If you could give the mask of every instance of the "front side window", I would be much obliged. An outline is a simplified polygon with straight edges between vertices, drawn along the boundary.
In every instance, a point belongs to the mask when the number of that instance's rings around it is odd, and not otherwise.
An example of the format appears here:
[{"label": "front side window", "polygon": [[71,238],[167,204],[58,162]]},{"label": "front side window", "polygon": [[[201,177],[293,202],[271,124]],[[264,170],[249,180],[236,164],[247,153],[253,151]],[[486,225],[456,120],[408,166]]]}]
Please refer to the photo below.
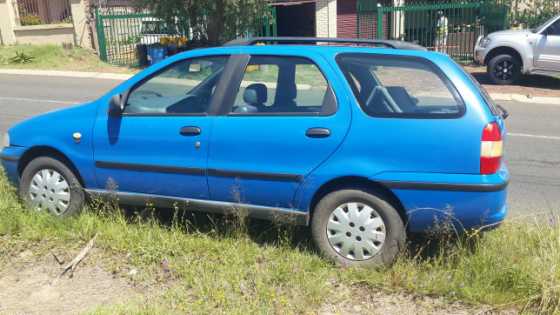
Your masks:
[{"label": "front side window", "polygon": [[129,94],[124,112],[126,114],[203,114],[207,112],[213,94],[228,58],[223,56],[210,57],[191,59],[178,62],[166,68],[134,88]]},{"label": "front side window", "polygon": [[317,66],[308,59],[296,57],[253,56],[247,66],[231,111],[232,114],[301,114],[320,115],[333,113],[336,109],[336,101],[327,81]]},{"label": "front side window", "polygon": [[350,85],[356,98],[365,112],[370,116],[409,117],[420,117],[433,118],[457,116],[461,115],[464,110],[464,106],[459,98],[455,89],[447,79],[433,66],[428,62],[418,58],[398,57],[391,57],[368,54],[343,54],[336,58]]}]

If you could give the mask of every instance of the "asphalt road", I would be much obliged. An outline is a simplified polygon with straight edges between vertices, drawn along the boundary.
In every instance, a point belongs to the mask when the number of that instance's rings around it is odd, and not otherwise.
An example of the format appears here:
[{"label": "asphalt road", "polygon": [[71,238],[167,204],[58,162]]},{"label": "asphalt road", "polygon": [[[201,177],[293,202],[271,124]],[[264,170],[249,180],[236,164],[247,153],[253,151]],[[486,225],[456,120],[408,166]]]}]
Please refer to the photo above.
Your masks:
[{"label": "asphalt road", "polygon": [[[560,105],[549,105],[527,104],[512,102],[500,102],[511,114],[507,121],[507,125],[509,136],[506,143],[506,159],[512,175],[509,199],[510,210],[513,216],[525,216],[530,219],[532,215],[543,216],[550,213],[560,214]],[[95,100],[120,82],[114,80],[10,75],[0,75],[0,132],[6,131],[10,125],[25,118],[51,110],[90,100]]]}]

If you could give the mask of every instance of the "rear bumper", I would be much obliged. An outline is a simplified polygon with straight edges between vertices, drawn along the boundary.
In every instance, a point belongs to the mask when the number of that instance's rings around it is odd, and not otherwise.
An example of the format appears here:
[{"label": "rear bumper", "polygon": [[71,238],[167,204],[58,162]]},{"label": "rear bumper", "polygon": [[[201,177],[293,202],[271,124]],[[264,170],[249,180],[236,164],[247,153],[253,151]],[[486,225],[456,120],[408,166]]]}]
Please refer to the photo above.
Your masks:
[{"label": "rear bumper", "polygon": [[492,227],[500,224],[505,218],[507,214],[507,207],[506,203],[507,189],[499,191],[488,192],[433,191],[394,190],[394,192],[401,201],[406,210],[408,218],[408,229],[412,232],[426,232],[439,229],[444,226],[453,225],[459,231],[488,227]]},{"label": "rear bumper", "polygon": [[19,184],[19,178],[18,167],[19,161],[24,152],[24,147],[5,147],[0,153],[0,164],[4,170],[10,183],[16,186]]},{"label": "rear bumper", "polygon": [[[408,231],[418,233],[427,232],[451,224],[459,230],[465,230],[497,226],[506,218],[508,210],[506,202],[507,198],[507,188],[509,181],[509,173],[504,165],[497,174],[489,175],[445,174],[401,174],[410,180],[386,181],[381,181],[387,187],[392,190],[404,207],[408,220]],[[424,176],[424,181],[420,180]],[[426,181],[427,177],[431,181]]]}]

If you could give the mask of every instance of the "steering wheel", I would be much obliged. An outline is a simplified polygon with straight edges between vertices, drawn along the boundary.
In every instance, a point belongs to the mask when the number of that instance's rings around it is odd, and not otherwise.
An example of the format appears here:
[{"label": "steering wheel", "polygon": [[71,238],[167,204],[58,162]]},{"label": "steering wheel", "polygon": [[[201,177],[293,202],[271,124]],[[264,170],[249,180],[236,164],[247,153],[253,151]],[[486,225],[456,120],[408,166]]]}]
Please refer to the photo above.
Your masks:
[{"label": "steering wheel", "polygon": [[164,96],[160,93],[154,91],[148,90],[136,90],[134,93],[138,95],[138,96],[143,98],[144,99],[150,98],[149,97],[149,95],[154,95],[157,97],[162,97]]}]

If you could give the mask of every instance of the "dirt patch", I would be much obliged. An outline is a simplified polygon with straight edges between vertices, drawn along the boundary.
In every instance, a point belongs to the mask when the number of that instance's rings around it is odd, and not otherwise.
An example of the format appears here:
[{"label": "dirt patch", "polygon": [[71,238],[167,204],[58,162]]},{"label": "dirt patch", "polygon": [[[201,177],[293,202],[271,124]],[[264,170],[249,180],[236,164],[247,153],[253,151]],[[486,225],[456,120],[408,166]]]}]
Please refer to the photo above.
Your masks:
[{"label": "dirt patch", "polygon": [[520,94],[529,97],[560,97],[560,78],[547,76],[537,75],[523,76],[517,84],[511,85],[496,85],[491,82],[486,72],[486,67],[468,66],[464,68],[470,73],[487,89],[489,93],[512,94]]},{"label": "dirt patch", "polygon": [[468,315],[475,314],[501,314],[506,315],[519,313],[515,310],[496,310],[489,307],[477,307],[455,302],[449,302],[442,298],[438,298],[425,296],[417,296],[401,293],[373,292],[369,289],[357,287],[349,288],[340,286],[338,290],[341,294],[342,298],[332,303],[326,304],[320,309],[319,314],[324,315],[352,315],[365,314],[374,315],[397,314],[415,314],[419,315],[438,314]]},{"label": "dirt patch", "polygon": [[0,272],[0,314],[77,314],[92,310],[101,305],[116,304],[130,299],[141,296],[141,292],[125,279],[106,271],[97,265],[90,265],[84,262],[76,271],[72,277],[66,276],[59,277],[62,269],[52,256],[43,258],[38,261],[33,261],[33,254],[26,250],[8,267]]}]

